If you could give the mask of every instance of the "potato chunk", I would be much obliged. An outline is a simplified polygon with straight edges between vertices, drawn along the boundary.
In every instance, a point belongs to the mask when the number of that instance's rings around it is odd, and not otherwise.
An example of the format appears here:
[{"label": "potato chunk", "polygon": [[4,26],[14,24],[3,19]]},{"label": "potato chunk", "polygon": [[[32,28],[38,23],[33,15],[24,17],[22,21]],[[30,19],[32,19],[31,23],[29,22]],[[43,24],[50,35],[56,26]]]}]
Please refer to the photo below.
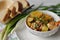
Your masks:
[{"label": "potato chunk", "polygon": [[42,12],[38,11],[34,11],[32,12],[31,13],[31,17],[38,17],[38,18],[42,16],[43,15]]},{"label": "potato chunk", "polygon": [[48,28],[45,24],[44,26],[43,24],[42,29],[43,32],[48,31]]},{"label": "potato chunk", "polygon": [[29,16],[27,21],[29,22],[33,21],[34,18],[30,17]]}]

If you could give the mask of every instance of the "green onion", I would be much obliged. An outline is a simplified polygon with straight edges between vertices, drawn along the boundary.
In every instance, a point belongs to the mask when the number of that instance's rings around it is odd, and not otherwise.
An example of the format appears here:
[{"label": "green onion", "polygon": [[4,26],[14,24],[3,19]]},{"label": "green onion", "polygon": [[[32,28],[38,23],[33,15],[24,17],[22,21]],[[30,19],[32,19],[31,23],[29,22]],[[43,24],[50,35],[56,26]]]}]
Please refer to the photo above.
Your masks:
[{"label": "green onion", "polygon": [[[51,11],[55,13],[59,16],[60,16],[60,8],[60,4],[57,4],[57,5],[45,6],[40,6],[40,8],[38,9],[43,10],[47,10]],[[59,12],[57,12],[58,10]]]},{"label": "green onion", "polygon": [[[20,19],[24,18],[26,16],[30,13],[27,13],[27,10],[31,8],[32,9],[31,7],[32,7],[33,5],[32,6],[26,9],[25,9],[25,11],[22,12],[23,13],[16,16],[15,18],[12,19],[10,22],[8,22],[4,30],[2,31],[1,37],[0,37],[1,39],[0,40],[6,40],[6,38],[8,35],[14,29],[15,25]],[[26,12],[25,12],[26,11]]]},{"label": "green onion", "polygon": [[[32,6],[24,10],[23,10],[22,14],[20,14],[18,15],[9,22],[7,24],[5,28],[2,32],[0,39],[1,40],[6,40],[6,38],[8,35],[8,34],[12,33],[11,32],[15,27],[15,26],[19,20],[20,20],[25,17],[31,12],[36,10],[41,6],[36,7],[38,8],[32,9],[31,7],[35,5],[32,5]],[[29,9],[29,10],[28,11],[28,9]]]}]

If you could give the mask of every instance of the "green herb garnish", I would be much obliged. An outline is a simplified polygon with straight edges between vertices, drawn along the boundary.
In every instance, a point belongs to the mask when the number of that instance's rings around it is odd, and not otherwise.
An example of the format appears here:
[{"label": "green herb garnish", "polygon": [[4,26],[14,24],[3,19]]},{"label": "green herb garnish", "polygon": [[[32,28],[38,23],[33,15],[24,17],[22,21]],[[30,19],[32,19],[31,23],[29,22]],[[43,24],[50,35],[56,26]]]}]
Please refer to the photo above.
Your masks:
[{"label": "green herb garnish", "polygon": [[60,16],[60,4],[58,4],[56,5],[46,6],[42,6],[38,9],[43,10],[47,10],[51,11],[55,13],[59,16]]}]

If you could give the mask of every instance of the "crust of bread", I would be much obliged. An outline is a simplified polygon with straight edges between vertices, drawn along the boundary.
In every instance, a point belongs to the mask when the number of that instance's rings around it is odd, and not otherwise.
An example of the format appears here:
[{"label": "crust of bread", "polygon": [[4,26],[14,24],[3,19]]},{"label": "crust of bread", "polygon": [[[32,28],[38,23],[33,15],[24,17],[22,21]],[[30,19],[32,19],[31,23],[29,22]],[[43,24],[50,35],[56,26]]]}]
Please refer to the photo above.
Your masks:
[{"label": "crust of bread", "polygon": [[[11,19],[10,16],[11,11],[8,9],[4,10],[4,11],[0,13],[0,22],[5,23],[9,21]],[[4,13],[4,14],[3,15],[3,13]]]},{"label": "crust of bread", "polygon": [[[25,0],[20,0],[22,1],[17,1],[13,3],[11,7],[9,8],[11,11],[10,17],[13,18],[17,15],[20,14],[21,14],[21,13],[23,9],[29,7],[31,5]],[[16,10],[16,11],[15,12],[15,10]]]},{"label": "crust of bread", "polygon": [[30,5],[29,4],[26,0],[25,1],[21,0],[22,1],[17,1],[15,2],[8,8],[2,12],[0,14],[0,22],[5,24],[6,23],[8,22],[13,18],[19,14],[21,14],[22,10]]},{"label": "crust of bread", "polygon": [[24,10],[23,9],[23,5],[18,1],[17,1],[13,3],[9,9],[10,9],[11,11],[14,6],[16,8],[16,12]]},{"label": "crust of bread", "polygon": [[30,6],[29,2],[26,0],[19,0],[20,4],[21,2],[23,6],[23,8],[26,8]]},{"label": "crust of bread", "polygon": [[16,9],[17,8],[13,7],[10,14],[10,17],[13,18],[17,15],[16,10]]}]

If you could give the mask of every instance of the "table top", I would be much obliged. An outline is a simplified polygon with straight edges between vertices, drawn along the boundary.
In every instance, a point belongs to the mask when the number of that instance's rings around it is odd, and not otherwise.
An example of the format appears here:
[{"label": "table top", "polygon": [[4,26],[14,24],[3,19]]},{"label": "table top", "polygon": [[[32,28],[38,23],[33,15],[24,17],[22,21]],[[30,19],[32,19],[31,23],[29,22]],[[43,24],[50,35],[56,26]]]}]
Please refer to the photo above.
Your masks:
[{"label": "table top", "polygon": [[[25,19],[24,19],[18,22],[17,29],[16,29],[16,32],[18,36],[20,38],[20,40],[60,40],[60,28],[58,32],[50,37],[44,38],[43,37],[38,37],[30,33],[30,32],[27,31],[27,29],[25,28],[24,21]],[[43,5],[49,6],[49,5],[56,5],[57,4],[60,3],[60,0],[28,0],[31,6],[32,4],[35,4],[37,7],[39,4],[44,3]],[[23,28],[23,30],[21,28]],[[22,22],[23,22],[23,23]],[[21,23],[22,23],[22,24]]]}]

